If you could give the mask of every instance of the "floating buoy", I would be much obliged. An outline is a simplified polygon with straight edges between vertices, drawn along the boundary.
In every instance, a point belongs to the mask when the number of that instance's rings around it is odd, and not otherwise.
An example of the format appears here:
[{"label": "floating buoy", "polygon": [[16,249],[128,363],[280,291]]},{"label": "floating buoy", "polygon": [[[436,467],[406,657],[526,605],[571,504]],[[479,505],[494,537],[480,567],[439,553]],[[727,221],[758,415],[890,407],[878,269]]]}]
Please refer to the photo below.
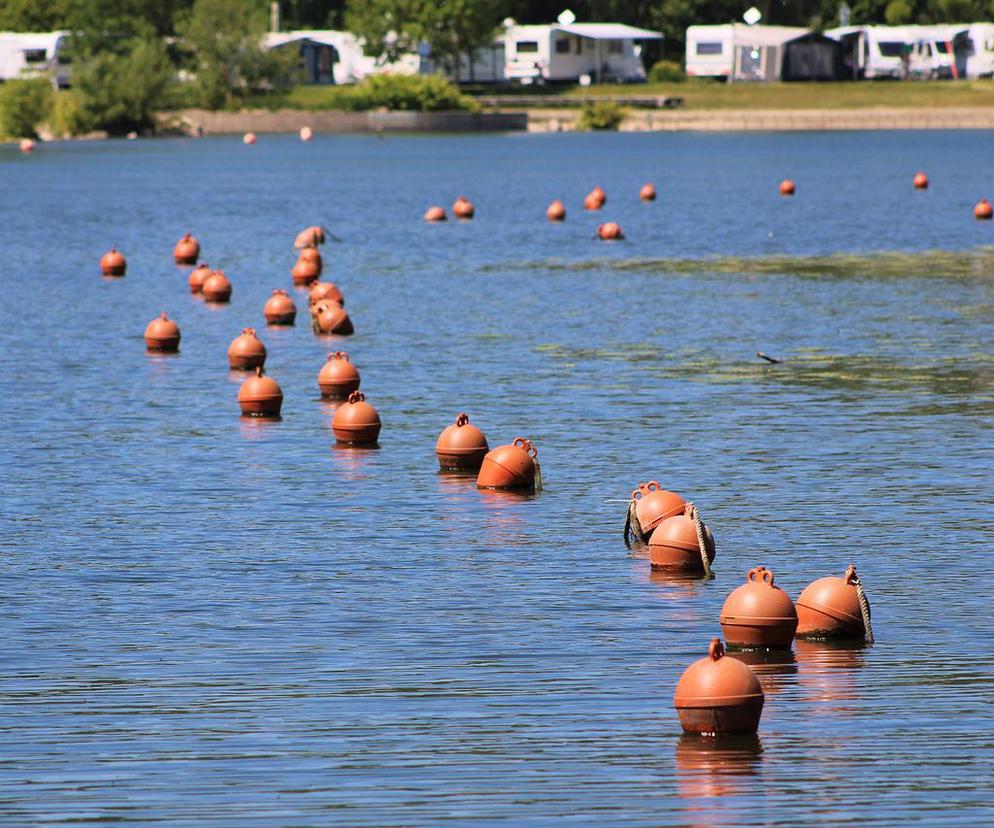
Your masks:
[{"label": "floating buoy", "polygon": [[976,219],[983,220],[990,220],[994,214],[994,208],[990,202],[985,197],[977,203],[974,209],[974,215]]},{"label": "floating buoy", "polygon": [[646,483],[641,483],[632,493],[629,505],[629,515],[626,522],[625,537],[627,543],[630,529],[635,540],[641,543],[647,541],[653,530],[664,520],[671,517],[684,514],[687,503],[682,496],[662,488],[658,481],[651,480]]},{"label": "floating buoy", "polygon": [[149,352],[177,352],[181,336],[179,327],[173,320],[169,319],[165,311],[162,311],[161,315],[148,323],[144,333],[145,344]]},{"label": "floating buoy", "polygon": [[254,145],[257,140],[257,135],[253,132],[248,132],[243,135],[243,143],[246,145]]},{"label": "floating buoy", "polygon": [[443,429],[436,442],[436,452],[441,470],[478,471],[489,448],[486,438],[482,431],[470,423],[468,415],[464,413],[459,413],[454,423]]},{"label": "floating buoy", "polygon": [[619,224],[615,222],[607,222],[598,226],[597,231],[598,237],[603,240],[623,240],[625,236]]},{"label": "floating buoy", "polygon": [[311,247],[315,248],[325,243],[325,235],[324,228],[320,226],[310,226],[301,231],[296,237],[294,243],[294,248],[307,248]]},{"label": "floating buoy", "polygon": [[174,259],[177,264],[195,264],[200,253],[200,247],[199,243],[194,237],[187,233],[178,241],[174,248]]},{"label": "floating buoy", "polygon": [[232,293],[232,285],[222,270],[213,270],[202,285],[202,293],[206,301],[214,303],[225,303],[229,301]]},{"label": "floating buoy", "polygon": [[795,183],[789,179],[784,179],[779,186],[779,191],[782,196],[791,196],[795,194]]},{"label": "floating buoy", "polygon": [[202,292],[203,284],[212,272],[209,266],[205,263],[201,263],[191,271],[188,280],[190,291],[195,294]]},{"label": "floating buoy", "polygon": [[528,440],[517,436],[511,444],[499,446],[484,455],[477,479],[478,488],[497,489],[538,489],[541,485],[541,478],[537,460],[537,448]]},{"label": "floating buoy", "polygon": [[587,195],[584,200],[584,209],[591,211],[600,210],[606,202],[606,195],[603,189],[598,186]]},{"label": "floating buoy", "polygon": [[312,319],[312,327],[316,333],[326,334],[351,335],[355,331],[349,316],[343,307],[334,302],[323,300],[311,307]]},{"label": "floating buoy", "polygon": [[[706,573],[695,519],[688,514],[691,510],[691,504],[687,504],[685,513],[667,518],[660,522],[649,538],[649,554],[651,568],[687,573]],[[702,531],[709,567],[715,558],[716,550],[715,543],[710,529],[702,524]]]},{"label": "floating buoy", "polygon": [[126,271],[126,260],[123,254],[113,248],[103,255],[100,261],[100,268],[104,276],[124,276]]},{"label": "floating buoy", "polygon": [[336,303],[341,306],[344,306],[344,298],[340,290],[334,283],[317,281],[311,285],[309,293],[309,302],[312,306],[324,300]]},{"label": "floating buoy", "polygon": [[699,734],[749,734],[757,731],[765,699],[760,682],[751,668],[737,659],[726,657],[724,647],[719,639],[713,638],[710,644],[708,656],[693,663],[684,671],[676,686],[673,700],[684,732]]},{"label": "floating buoy", "polygon": [[655,186],[651,183],[645,183],[640,190],[639,196],[642,201],[652,201],[656,199],[657,193]]},{"label": "floating buoy", "polygon": [[447,217],[444,209],[438,206],[432,206],[424,213],[424,220],[427,222],[439,222],[446,221]]},{"label": "floating buoy", "polygon": [[[796,605],[798,618],[797,637],[822,639],[865,638],[872,641],[872,630],[867,630],[860,600],[861,586],[854,566],[850,564],[843,577],[826,577],[816,580],[804,589],[797,600]],[[866,601],[866,617],[869,621],[869,605]]]},{"label": "floating buoy", "polygon": [[21,153],[28,154],[32,153],[36,147],[36,142],[30,138],[22,138],[19,143],[19,149]]},{"label": "floating buoy", "polygon": [[779,648],[790,648],[798,623],[798,616],[793,603],[788,595],[774,583],[774,573],[760,565],[748,571],[746,583],[740,586],[729,595],[723,605],[719,620],[727,643],[731,646],[749,648],[756,647]]},{"label": "floating buoy", "polygon": [[349,394],[346,402],[336,410],[332,423],[332,429],[338,442],[355,445],[368,445],[376,443],[381,429],[381,422],[378,413],[374,407],[365,401],[364,394],[360,391],[354,391]]},{"label": "floating buoy", "polygon": [[295,303],[286,291],[282,289],[275,289],[265,304],[263,311],[266,320],[269,325],[294,325],[297,309]]},{"label": "floating buoy", "polygon": [[291,273],[293,284],[299,286],[307,286],[318,280],[320,273],[320,268],[316,265],[314,261],[309,261],[299,258],[292,269]]},{"label": "floating buoy", "polygon": [[301,251],[298,257],[298,261],[303,261],[313,263],[317,267],[319,276],[323,269],[323,260],[321,255],[316,247],[304,247]]},{"label": "floating buoy", "polygon": [[267,353],[265,346],[259,338],[254,328],[245,328],[231,343],[227,352],[230,368],[237,370],[250,370],[264,366]]},{"label": "floating buoy", "polygon": [[929,185],[929,181],[927,175],[923,172],[919,171],[914,175],[913,184],[916,189],[927,189]]},{"label": "floating buoy", "polygon": [[243,415],[255,417],[276,417],[280,415],[283,398],[283,393],[279,385],[273,378],[264,375],[262,366],[256,368],[256,375],[245,380],[240,387],[238,394],[238,401]]},{"label": "floating buoy", "polygon": [[320,370],[317,380],[323,399],[347,399],[352,392],[359,389],[361,380],[359,372],[350,361],[348,353],[340,351],[328,354],[327,360]]},{"label": "floating buoy", "polygon": [[546,215],[548,220],[553,222],[564,221],[566,216],[566,211],[564,203],[559,200],[553,200],[550,204],[547,209]]},{"label": "floating buoy", "polygon": [[310,142],[313,137],[313,133],[312,129],[308,126],[302,126],[299,131],[299,136],[302,141],[306,142]]},{"label": "floating buoy", "polygon": [[469,200],[462,196],[459,196],[452,205],[452,212],[457,218],[467,220],[473,218],[475,213],[475,207]]}]

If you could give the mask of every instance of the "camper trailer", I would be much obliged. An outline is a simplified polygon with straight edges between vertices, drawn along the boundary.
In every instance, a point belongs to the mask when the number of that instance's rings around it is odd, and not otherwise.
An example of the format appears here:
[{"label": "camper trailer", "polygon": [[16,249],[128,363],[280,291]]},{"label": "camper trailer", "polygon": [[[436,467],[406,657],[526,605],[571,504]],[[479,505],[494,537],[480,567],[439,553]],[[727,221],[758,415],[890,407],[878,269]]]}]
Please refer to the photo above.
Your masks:
[{"label": "camper trailer", "polygon": [[57,31],[49,33],[24,33],[0,32],[0,81],[41,76],[47,73],[51,76],[53,85],[57,88],[67,88],[70,84],[70,58],[68,52],[68,31]]},{"label": "camper trailer", "polygon": [[348,32],[332,30],[300,30],[296,31],[267,33],[262,40],[263,49],[296,50],[299,54],[304,83],[322,85],[352,83],[374,70],[375,60],[366,57],[355,35]]},{"label": "camper trailer", "polygon": [[954,54],[959,77],[973,78],[994,78],[994,23],[974,23],[956,27],[958,30],[953,37]]},{"label": "camper trailer", "polygon": [[957,33],[957,27],[943,26],[918,26],[916,39],[912,45],[908,65],[908,73],[911,78],[920,79],[956,79],[961,77],[960,68],[957,63],[953,41]]},{"label": "camper trailer", "polygon": [[859,26],[849,26],[827,30],[825,34],[841,43],[847,75],[852,79],[869,79],[902,78],[908,74],[912,47],[918,38],[917,27]]},{"label": "camper trailer", "polygon": [[784,44],[808,33],[801,27],[751,26],[735,23],[719,25],[696,25],[688,27],[686,34],[686,75],[701,77],[721,77],[736,81],[780,79]]}]

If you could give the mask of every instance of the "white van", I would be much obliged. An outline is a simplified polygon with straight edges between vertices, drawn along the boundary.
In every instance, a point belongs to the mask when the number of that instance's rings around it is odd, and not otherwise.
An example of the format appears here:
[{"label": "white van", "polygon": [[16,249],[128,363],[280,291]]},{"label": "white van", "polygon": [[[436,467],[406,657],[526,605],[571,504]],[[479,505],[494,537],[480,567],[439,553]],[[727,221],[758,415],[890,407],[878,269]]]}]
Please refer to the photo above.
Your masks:
[{"label": "white van", "polygon": [[825,35],[839,41],[843,47],[843,59],[852,79],[864,79],[901,78],[906,76],[909,70],[910,56],[913,45],[918,38],[917,27],[863,26],[846,26],[825,31]]}]

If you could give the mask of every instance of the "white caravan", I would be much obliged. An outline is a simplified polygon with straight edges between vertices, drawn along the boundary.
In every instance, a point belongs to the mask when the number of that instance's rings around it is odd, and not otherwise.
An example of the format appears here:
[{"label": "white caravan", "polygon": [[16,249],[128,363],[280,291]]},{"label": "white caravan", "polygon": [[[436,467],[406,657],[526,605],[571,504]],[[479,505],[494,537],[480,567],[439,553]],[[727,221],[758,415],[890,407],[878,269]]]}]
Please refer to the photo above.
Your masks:
[{"label": "white caravan", "polygon": [[846,26],[825,31],[825,35],[839,41],[843,47],[843,61],[852,79],[902,78],[908,74],[912,47],[918,37],[916,26],[899,27],[879,26]]},{"label": "white caravan", "polygon": [[732,24],[694,25],[686,29],[685,71],[688,77],[723,77],[729,80],[776,80],[780,78],[783,45],[789,41],[806,34],[809,30],[797,27]]},{"label": "white caravan", "polygon": [[53,85],[59,88],[67,88],[70,84],[70,58],[68,54],[68,31],[57,31],[49,33],[26,33],[0,32],[0,81],[41,76],[46,73],[50,73]]},{"label": "white caravan", "polygon": [[908,67],[910,77],[918,79],[937,79],[960,78],[960,73],[955,54],[954,39],[957,33],[957,27],[947,26],[923,26],[917,26],[917,38],[912,46]]},{"label": "white caravan", "polygon": [[955,27],[958,31],[953,38],[953,42],[959,76],[969,78],[994,78],[994,23],[973,23]]}]

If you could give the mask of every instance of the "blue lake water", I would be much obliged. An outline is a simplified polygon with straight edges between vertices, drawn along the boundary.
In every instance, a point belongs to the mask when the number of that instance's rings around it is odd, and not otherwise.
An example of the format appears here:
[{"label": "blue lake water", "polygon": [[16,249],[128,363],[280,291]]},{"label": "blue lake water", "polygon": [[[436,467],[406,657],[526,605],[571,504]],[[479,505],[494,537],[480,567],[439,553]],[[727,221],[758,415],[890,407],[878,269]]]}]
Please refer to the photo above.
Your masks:
[{"label": "blue lake water", "polygon": [[[894,276],[866,267],[821,275],[716,272],[707,258],[972,250],[994,244],[994,225],[972,220],[972,204],[994,194],[990,135],[979,133],[646,134],[405,137],[265,136],[248,148],[237,137],[44,145],[31,157],[0,148],[2,455],[0,622],[0,824],[343,825],[518,822],[647,825],[982,825],[994,820],[990,775],[994,661],[986,636],[994,584],[994,268]],[[852,649],[796,642],[790,657],[756,665],[768,696],[757,740],[717,744],[681,735],[671,696],[682,669],[706,652],[724,597],[761,563],[794,598],[814,578],[841,573],[856,563],[873,604],[874,646]],[[652,478],[696,501],[719,542],[714,581],[679,581],[652,572],[620,542],[626,499],[637,482]],[[477,491],[472,479],[438,475],[434,440],[464,410],[496,446],[522,435],[537,445],[546,488],[531,499]],[[340,285],[357,334],[343,339],[315,337],[300,293],[295,328],[267,328],[261,308],[274,287],[290,288],[294,234],[323,222],[342,240],[325,246],[325,277]],[[315,379],[327,352],[347,349],[384,424],[378,450],[336,449]],[[242,420],[225,349],[244,326],[257,327],[286,398],[280,422]],[[171,249],[183,232],[194,232],[210,265],[224,268],[235,286],[230,306],[211,307],[189,294]],[[163,308],[182,326],[179,356],[147,356],[141,332]],[[422,212],[464,194],[477,204],[475,220],[426,226]],[[114,244],[129,257],[125,279],[102,280],[97,261]],[[592,239],[598,221],[619,220],[629,239],[610,245]],[[583,213],[582,196],[597,183],[609,194],[601,215]],[[630,267],[649,259],[702,259],[701,268]],[[554,197],[567,202],[567,222],[549,225],[543,211]],[[642,205],[636,194],[646,179],[657,183],[659,200]],[[798,182],[793,200],[776,194],[786,176]],[[925,193],[910,187],[918,168],[932,179]],[[782,366],[757,361],[757,349],[784,358]]]}]

